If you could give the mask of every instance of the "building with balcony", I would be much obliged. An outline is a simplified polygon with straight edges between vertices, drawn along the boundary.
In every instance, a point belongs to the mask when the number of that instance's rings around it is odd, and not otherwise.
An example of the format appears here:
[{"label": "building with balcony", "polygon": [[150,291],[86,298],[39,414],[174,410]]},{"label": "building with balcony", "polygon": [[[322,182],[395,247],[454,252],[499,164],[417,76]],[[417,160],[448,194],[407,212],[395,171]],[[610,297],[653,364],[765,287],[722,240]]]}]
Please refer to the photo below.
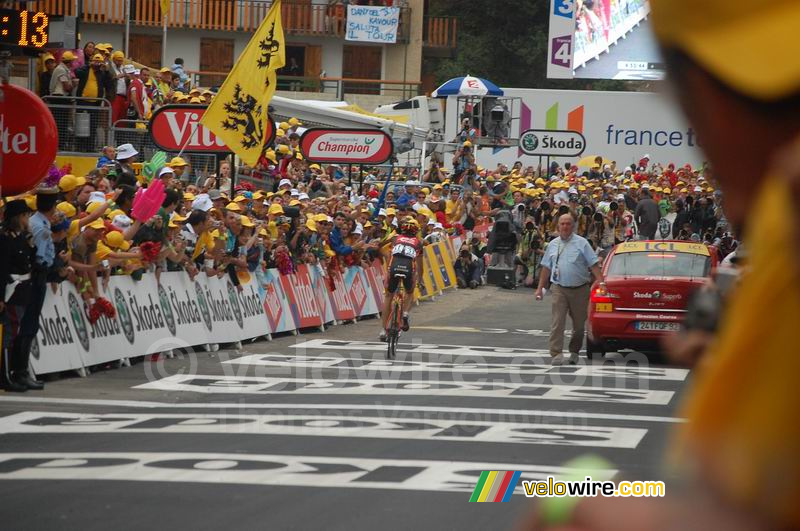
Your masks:
[{"label": "building with balcony", "polygon": [[[443,17],[425,17],[425,0],[389,0],[384,3],[401,7],[397,44],[371,44],[346,41],[346,5],[340,0],[283,0],[282,18],[287,44],[287,65],[293,65],[293,73],[303,79],[293,83],[284,79],[280,88],[308,92],[325,92],[330,99],[343,99],[344,94],[365,94],[392,97],[396,100],[419,94],[423,53],[445,53],[456,45],[456,21]],[[167,57],[162,57],[163,24],[159,0],[34,0],[27,2],[27,8],[58,15],[78,15],[81,42],[109,42],[117,49],[125,50],[125,25],[129,21],[129,35],[126,55],[139,63],[156,67],[172,65],[176,57],[184,58],[186,70],[194,73],[200,86],[219,86],[272,4],[270,0],[171,0],[167,20]],[[374,0],[363,4],[385,4]]]}]

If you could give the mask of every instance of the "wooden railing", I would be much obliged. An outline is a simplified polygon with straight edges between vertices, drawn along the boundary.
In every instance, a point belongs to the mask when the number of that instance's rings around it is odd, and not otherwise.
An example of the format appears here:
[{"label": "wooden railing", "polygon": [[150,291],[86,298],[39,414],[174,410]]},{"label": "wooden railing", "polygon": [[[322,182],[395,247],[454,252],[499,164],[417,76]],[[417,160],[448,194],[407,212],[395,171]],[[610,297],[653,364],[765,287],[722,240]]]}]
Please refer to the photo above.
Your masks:
[{"label": "wooden railing", "polygon": [[[172,0],[167,20],[168,27],[175,27],[192,29],[253,32],[269,10],[271,2],[256,0]],[[288,34],[345,37],[346,13],[343,5],[332,6],[284,1],[281,10],[284,29]],[[125,0],[79,0],[82,21],[88,23],[125,24]],[[163,23],[159,0],[128,0],[130,7],[130,20],[133,25],[160,27]],[[75,0],[29,0],[26,4],[28,10],[40,10],[53,15],[75,15]],[[408,42],[410,18],[410,8],[401,8],[398,41]]]},{"label": "wooden railing", "polygon": [[455,48],[457,41],[457,17],[435,17],[429,16],[425,18],[423,43],[425,47],[440,48]]}]

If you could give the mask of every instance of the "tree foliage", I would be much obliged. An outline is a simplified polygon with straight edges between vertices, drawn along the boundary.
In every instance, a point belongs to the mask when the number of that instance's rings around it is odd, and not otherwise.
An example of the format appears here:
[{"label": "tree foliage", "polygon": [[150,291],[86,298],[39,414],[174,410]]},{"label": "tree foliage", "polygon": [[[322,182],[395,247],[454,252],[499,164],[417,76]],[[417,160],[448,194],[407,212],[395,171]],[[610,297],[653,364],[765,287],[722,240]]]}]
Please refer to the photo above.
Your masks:
[{"label": "tree foliage", "polygon": [[455,16],[458,21],[458,35],[456,52],[453,58],[426,58],[425,71],[435,73],[437,84],[452,78],[467,74],[488,79],[500,86],[512,87],[587,90],[637,90],[641,84],[609,80],[548,80],[546,74],[547,48],[550,0],[493,0],[489,1],[431,0],[428,13],[433,16]]}]

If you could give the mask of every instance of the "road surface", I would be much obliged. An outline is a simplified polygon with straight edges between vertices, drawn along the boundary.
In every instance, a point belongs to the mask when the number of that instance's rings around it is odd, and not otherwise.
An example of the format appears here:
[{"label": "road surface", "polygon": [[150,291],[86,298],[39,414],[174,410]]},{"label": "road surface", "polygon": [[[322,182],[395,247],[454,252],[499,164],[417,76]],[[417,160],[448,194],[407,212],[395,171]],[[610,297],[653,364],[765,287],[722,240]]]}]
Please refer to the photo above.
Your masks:
[{"label": "road surface", "polygon": [[482,470],[520,470],[522,481],[559,473],[567,460],[591,452],[614,463],[607,476],[660,480],[658,464],[670,431],[681,424],[675,413],[689,375],[686,370],[639,365],[642,355],[610,355],[606,363],[550,368],[546,351],[550,302],[535,303],[532,290],[507,291],[485,286],[479,290],[452,291],[417,308],[395,363],[384,362],[384,345],[376,343],[377,320],[337,326],[324,333],[314,332],[246,345],[241,351],[223,350],[97,371],[87,378],[68,377],[48,382],[45,392],[0,395],[0,519],[12,529],[106,530],[145,529],[289,529],[306,530],[509,529],[531,506],[520,485],[509,503],[490,505],[467,502]]}]

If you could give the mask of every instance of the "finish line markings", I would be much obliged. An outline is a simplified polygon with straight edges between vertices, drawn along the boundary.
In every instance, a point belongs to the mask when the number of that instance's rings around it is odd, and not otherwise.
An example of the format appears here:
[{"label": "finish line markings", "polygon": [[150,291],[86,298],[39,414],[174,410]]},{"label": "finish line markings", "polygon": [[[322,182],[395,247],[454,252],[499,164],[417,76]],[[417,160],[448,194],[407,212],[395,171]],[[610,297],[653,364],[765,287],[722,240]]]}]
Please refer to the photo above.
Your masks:
[{"label": "finish line markings", "polygon": [[[133,481],[317,487],[332,488],[355,488],[464,493],[472,492],[483,470],[508,470],[521,471],[522,480],[546,481],[548,476],[569,477],[574,471],[561,467],[499,463],[417,460],[351,458],[274,455],[240,455],[228,453],[111,453],[107,452],[53,453],[0,453],[0,480],[54,480]],[[606,470],[593,473],[600,480],[611,480],[619,470]],[[524,494],[521,481],[514,494]]]},{"label": "finish line markings", "polygon": [[671,391],[536,384],[516,384],[501,382],[494,382],[486,384],[467,382],[460,383],[400,381],[388,382],[381,380],[360,379],[356,380],[342,379],[331,381],[317,379],[181,375],[175,375],[136,386],[136,389],[206,393],[275,395],[306,394],[439,396],[460,396],[486,398],[505,398],[578,401],[656,405],[668,405],[675,394]]},{"label": "finish line markings", "polygon": [[559,366],[505,363],[483,363],[467,361],[461,363],[420,361],[386,360],[381,357],[369,358],[355,358],[328,356],[305,357],[274,354],[254,354],[231,359],[221,363],[228,364],[264,367],[310,369],[320,370],[327,369],[384,374],[394,374],[418,372],[425,373],[439,373],[516,374],[537,374],[567,377],[581,377],[634,378],[670,381],[684,381],[689,373],[688,369],[668,368],[629,367],[614,365],[593,365]]},{"label": "finish line markings", "polygon": [[0,418],[0,433],[53,434],[99,434],[118,433],[267,435],[286,436],[347,437],[451,442],[452,441],[487,443],[551,445],[635,449],[647,433],[647,429],[638,428],[565,425],[431,419],[379,419],[356,416],[296,415],[288,414],[244,415],[166,414],[99,414],[77,413],[24,412]]}]

